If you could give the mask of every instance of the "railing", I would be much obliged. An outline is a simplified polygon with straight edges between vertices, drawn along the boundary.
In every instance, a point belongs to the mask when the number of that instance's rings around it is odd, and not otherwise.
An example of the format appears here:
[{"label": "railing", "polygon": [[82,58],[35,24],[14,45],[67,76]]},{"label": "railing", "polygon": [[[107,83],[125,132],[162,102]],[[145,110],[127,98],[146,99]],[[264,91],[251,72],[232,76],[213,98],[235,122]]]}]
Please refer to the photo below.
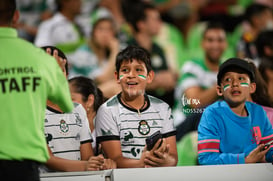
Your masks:
[{"label": "railing", "polygon": [[232,165],[194,166],[172,167],[151,168],[125,169],[117,169],[101,171],[75,172],[61,172],[41,174],[41,181],[68,181],[72,180],[79,181],[147,181],[145,180],[152,181],[154,180],[159,181],[194,181],[198,180],[205,181],[258,181],[273,181],[273,165],[270,163],[265,163],[261,164],[250,164]]}]

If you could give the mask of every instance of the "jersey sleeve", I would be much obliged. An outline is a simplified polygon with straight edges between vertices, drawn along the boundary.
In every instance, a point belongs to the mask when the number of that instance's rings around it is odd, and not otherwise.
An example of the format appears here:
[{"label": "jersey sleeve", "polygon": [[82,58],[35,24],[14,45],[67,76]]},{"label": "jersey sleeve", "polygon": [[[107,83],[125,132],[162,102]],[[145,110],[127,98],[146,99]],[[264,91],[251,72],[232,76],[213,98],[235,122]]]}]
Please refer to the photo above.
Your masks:
[{"label": "jersey sleeve", "polygon": [[50,36],[49,32],[51,32],[49,27],[46,22],[42,22],[38,28],[37,34],[35,39],[34,44],[39,47],[50,45],[53,45],[53,43],[49,37]]},{"label": "jersey sleeve", "polygon": [[103,104],[99,109],[95,120],[96,140],[99,143],[103,141],[114,140],[120,140],[120,136],[118,126],[116,120],[117,119],[113,113],[112,114],[113,109],[112,111],[106,104]]},{"label": "jersey sleeve", "polygon": [[221,153],[220,149],[221,137],[221,133],[217,123],[217,118],[216,113],[212,110],[208,108],[204,111],[204,112],[201,118],[200,123],[198,127],[198,158],[199,164],[204,165],[228,164],[234,164],[245,163],[245,153],[241,153],[237,154],[233,153]]},{"label": "jersey sleeve", "polygon": [[198,86],[199,86],[199,84],[198,80],[197,75],[196,76],[194,71],[193,73],[194,68],[192,63],[190,62],[186,62],[184,66],[183,66],[181,70],[182,74],[178,81],[178,85],[175,89],[175,97],[176,99],[180,99],[182,95],[185,90],[191,87]]},{"label": "jersey sleeve", "polygon": [[93,142],[93,141],[90,128],[89,126],[88,117],[87,119],[86,111],[85,110],[81,104],[79,104],[77,108],[79,115],[82,121],[82,127],[80,131],[80,143],[83,144],[89,142]]}]

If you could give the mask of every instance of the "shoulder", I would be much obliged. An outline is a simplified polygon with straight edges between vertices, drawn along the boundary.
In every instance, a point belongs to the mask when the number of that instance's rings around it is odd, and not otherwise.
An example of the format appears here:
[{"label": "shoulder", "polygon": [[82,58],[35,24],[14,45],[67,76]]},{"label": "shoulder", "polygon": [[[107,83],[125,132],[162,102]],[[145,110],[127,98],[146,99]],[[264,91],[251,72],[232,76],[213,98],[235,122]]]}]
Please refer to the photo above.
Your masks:
[{"label": "shoulder", "polygon": [[267,113],[272,114],[273,114],[273,108],[271,107],[266,106],[262,106],[262,107]]},{"label": "shoulder", "polygon": [[151,106],[157,109],[163,108],[164,109],[169,109],[170,107],[167,103],[160,99],[150,95],[147,95],[148,98],[150,102],[150,106]]},{"label": "shoulder", "polygon": [[206,69],[205,68],[201,60],[197,60],[193,59],[195,60],[187,60],[183,66],[182,69],[181,67],[183,73],[189,73],[194,71],[192,70],[196,70],[196,72],[202,72]]},{"label": "shoulder", "polygon": [[42,22],[41,25],[50,25],[55,23],[66,22],[67,21],[65,17],[60,13],[56,13],[55,15],[48,19]]},{"label": "shoulder", "polygon": [[227,108],[228,107],[224,104],[226,104],[225,102],[220,100],[221,101],[217,101],[212,104],[211,104],[205,108],[204,112],[203,114],[211,116],[217,115],[215,114],[220,113],[224,110],[223,109]]},{"label": "shoulder", "polygon": [[163,52],[163,48],[156,42],[153,42],[152,46],[153,46],[154,51],[159,52]]},{"label": "shoulder", "polygon": [[119,105],[119,103],[117,95],[116,95],[112,97],[104,103],[106,107],[114,107]]},{"label": "shoulder", "polygon": [[73,101],[73,105],[74,107],[73,112],[77,112],[83,114],[81,113],[85,113],[85,109],[84,108],[81,104],[74,102]]},{"label": "shoulder", "polygon": [[[43,67],[45,69],[48,67],[52,68],[52,66],[58,67],[57,64],[57,63],[53,56],[48,55],[43,49],[33,45],[32,43],[22,40],[20,44],[21,48],[19,48],[15,49],[16,53],[21,54],[23,54],[26,61],[31,62],[35,65],[39,67]],[[18,44],[19,46],[19,43]]]},{"label": "shoulder", "polygon": [[263,107],[262,106],[252,102],[246,101],[245,104],[248,110],[249,111],[253,112],[258,111],[264,111]]},{"label": "shoulder", "polygon": [[202,114],[199,125],[199,128],[203,127],[207,125],[213,125],[213,127],[218,127],[216,126],[220,123],[219,122],[223,121],[224,118],[223,117],[224,112],[223,107],[221,104],[223,104],[223,101],[216,101],[216,102],[206,107],[203,113]]},{"label": "shoulder", "polygon": [[119,106],[119,103],[117,95],[114,96],[110,98],[100,106],[99,110],[100,112],[102,111],[106,112],[108,110],[116,108]]},{"label": "shoulder", "polygon": [[50,33],[58,28],[60,29],[62,26],[62,30],[66,30],[64,29],[64,25],[65,27],[70,26],[73,24],[67,20],[63,15],[60,14],[62,13],[58,13],[56,14],[51,18],[43,22],[39,25],[39,30],[41,31],[43,30],[50,31]]},{"label": "shoulder", "polygon": [[[246,103],[245,104],[247,109],[249,113],[250,114],[254,117],[259,117],[261,120],[262,116],[266,117],[266,111],[262,106],[252,102],[246,101]],[[261,114],[262,113],[264,114]]]}]

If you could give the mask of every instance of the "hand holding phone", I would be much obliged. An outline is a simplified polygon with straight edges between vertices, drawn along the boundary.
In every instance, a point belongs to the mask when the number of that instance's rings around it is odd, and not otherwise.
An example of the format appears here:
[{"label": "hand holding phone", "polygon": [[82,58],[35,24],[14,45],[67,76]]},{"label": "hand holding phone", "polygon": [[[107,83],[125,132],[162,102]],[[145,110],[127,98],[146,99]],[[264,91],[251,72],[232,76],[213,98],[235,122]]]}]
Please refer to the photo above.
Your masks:
[{"label": "hand holding phone", "polygon": [[160,131],[156,131],[158,132],[153,133],[151,136],[147,137],[145,141],[146,141],[147,149],[148,151],[152,150],[154,146],[160,138],[161,140],[161,142],[159,146],[160,148],[162,141],[162,133],[161,135]]},{"label": "hand holding phone", "polygon": [[262,150],[263,151],[267,149],[269,148],[267,147],[269,147],[273,144],[273,140],[271,140],[271,141],[265,144]]}]

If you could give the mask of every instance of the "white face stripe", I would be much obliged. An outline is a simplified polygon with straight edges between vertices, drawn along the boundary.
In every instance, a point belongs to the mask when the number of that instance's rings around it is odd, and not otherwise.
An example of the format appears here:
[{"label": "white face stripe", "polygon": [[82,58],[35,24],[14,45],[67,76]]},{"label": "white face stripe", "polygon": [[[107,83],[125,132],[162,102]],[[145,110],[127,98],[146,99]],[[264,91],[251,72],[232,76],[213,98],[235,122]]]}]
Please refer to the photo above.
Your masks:
[{"label": "white face stripe", "polygon": [[[249,84],[247,83],[240,83],[240,86],[243,87],[249,87]],[[223,89],[225,91],[231,87],[228,83],[227,85],[224,86]]]},{"label": "white face stripe", "polygon": [[223,89],[225,91],[231,87],[228,83],[227,85],[224,86]]},{"label": "white face stripe", "polygon": [[[142,75],[138,75],[139,78],[146,80],[146,76]],[[123,79],[125,76],[124,75],[120,75],[119,78],[119,80]]]},{"label": "white face stripe", "polygon": [[146,80],[146,76],[142,75],[139,75],[137,76],[143,79]]},{"label": "white face stripe", "polygon": [[249,87],[249,84],[247,83],[240,83],[240,86],[243,87]]}]

